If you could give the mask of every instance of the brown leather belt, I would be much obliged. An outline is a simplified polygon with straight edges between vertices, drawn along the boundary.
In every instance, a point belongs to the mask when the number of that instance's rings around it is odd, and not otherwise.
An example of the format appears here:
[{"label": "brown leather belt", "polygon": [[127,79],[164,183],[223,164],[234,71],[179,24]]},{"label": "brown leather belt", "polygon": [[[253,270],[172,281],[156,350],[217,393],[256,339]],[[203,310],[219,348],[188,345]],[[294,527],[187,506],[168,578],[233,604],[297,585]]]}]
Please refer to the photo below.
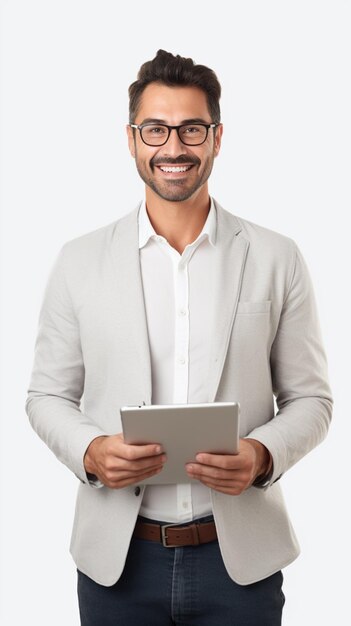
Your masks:
[{"label": "brown leather belt", "polygon": [[180,526],[176,524],[170,524],[162,525],[144,522],[138,519],[133,534],[136,538],[149,540],[159,542],[165,547],[197,546],[196,545],[212,542],[217,539],[216,527],[214,521],[199,523],[194,522],[184,526]]}]

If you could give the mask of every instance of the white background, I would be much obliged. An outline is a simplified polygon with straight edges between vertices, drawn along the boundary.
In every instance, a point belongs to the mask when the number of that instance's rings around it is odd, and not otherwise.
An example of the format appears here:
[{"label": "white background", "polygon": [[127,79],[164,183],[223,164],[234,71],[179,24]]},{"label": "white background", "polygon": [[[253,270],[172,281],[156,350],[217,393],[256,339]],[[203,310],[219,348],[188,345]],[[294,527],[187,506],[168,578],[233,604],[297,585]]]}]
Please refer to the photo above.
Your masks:
[{"label": "white background", "polygon": [[1,129],[2,285],[1,498],[1,623],[5,626],[28,624],[58,626],[79,624],[74,564],[68,552],[77,481],[53,456],[31,429],[24,411],[41,299],[50,268],[63,242],[106,224],[133,209],[144,192],[126,145],[127,89],[142,62],[151,59],[160,47],[214,68],[222,84],[223,146],[210,182],[210,192],[227,210],[295,238],[307,261],[315,287],[335,402],[334,422],[327,440],[281,479],[293,523],[301,544],[302,556],[285,570],[286,605],[283,626],[340,625],[350,623],[349,595],[350,527],[349,399],[350,395],[350,211],[351,97],[350,93],[351,17],[350,2],[337,0],[251,1],[133,2],[123,6],[116,0],[3,0],[1,7]]}]

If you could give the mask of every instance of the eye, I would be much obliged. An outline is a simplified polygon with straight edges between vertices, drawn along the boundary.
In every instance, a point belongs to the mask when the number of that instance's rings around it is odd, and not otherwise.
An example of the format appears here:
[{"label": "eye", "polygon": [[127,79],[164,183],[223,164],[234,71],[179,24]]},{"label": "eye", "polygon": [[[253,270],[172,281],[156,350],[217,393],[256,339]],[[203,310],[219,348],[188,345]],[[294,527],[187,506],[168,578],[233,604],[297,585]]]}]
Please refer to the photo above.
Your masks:
[{"label": "eye", "polygon": [[192,135],[200,133],[203,129],[203,127],[195,125],[191,126],[187,126],[183,127],[182,132],[185,134],[192,134]]},{"label": "eye", "polygon": [[143,132],[150,136],[155,135],[163,135],[167,133],[167,128],[163,126],[153,126],[149,125],[151,126],[146,126],[143,128]]}]

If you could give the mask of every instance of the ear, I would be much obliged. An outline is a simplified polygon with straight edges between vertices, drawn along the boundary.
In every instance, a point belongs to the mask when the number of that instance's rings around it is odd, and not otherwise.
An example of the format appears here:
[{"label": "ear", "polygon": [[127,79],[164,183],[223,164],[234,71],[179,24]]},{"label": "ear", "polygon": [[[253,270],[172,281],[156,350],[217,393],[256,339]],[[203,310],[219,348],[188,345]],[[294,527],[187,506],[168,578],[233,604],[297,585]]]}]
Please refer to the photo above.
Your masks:
[{"label": "ear", "polygon": [[217,157],[219,153],[221,145],[222,136],[223,132],[223,124],[219,124],[219,125],[215,130],[214,150],[215,157]]},{"label": "ear", "polygon": [[133,129],[128,125],[127,124],[126,129],[127,133],[129,150],[131,154],[132,157],[135,158],[135,142]]}]

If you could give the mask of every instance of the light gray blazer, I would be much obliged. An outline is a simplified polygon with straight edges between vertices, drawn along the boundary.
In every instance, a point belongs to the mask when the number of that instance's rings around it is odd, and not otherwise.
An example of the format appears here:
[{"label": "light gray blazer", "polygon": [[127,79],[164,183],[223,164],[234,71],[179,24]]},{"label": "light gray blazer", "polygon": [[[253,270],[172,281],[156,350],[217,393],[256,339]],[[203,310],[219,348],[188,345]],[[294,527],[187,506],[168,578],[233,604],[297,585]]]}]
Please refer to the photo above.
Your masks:
[{"label": "light gray blazer", "polygon": [[[285,506],[278,478],[321,441],[326,435],[331,416],[332,402],[311,283],[301,254],[292,240],[232,215],[215,203],[217,214],[217,242],[215,255],[217,326],[209,339],[211,356],[208,373],[208,401],[239,401],[241,406],[241,435],[256,438],[270,450],[274,463],[273,477],[265,489],[251,487],[238,497],[211,491],[213,509],[223,560],[230,576],[242,586],[264,578],[293,561],[300,551]],[[151,380],[150,357],[139,260],[137,207],[134,211],[112,224],[67,243],[62,250],[49,279],[41,312],[35,359],[26,408],[32,426],[57,457],[80,479],[71,544],[71,552],[78,568],[97,582],[106,586],[114,584],[121,575],[143,494],[135,485],[118,490],[95,488],[88,483],[83,463],[84,452],[94,437],[121,432],[120,405],[151,404]]]}]

